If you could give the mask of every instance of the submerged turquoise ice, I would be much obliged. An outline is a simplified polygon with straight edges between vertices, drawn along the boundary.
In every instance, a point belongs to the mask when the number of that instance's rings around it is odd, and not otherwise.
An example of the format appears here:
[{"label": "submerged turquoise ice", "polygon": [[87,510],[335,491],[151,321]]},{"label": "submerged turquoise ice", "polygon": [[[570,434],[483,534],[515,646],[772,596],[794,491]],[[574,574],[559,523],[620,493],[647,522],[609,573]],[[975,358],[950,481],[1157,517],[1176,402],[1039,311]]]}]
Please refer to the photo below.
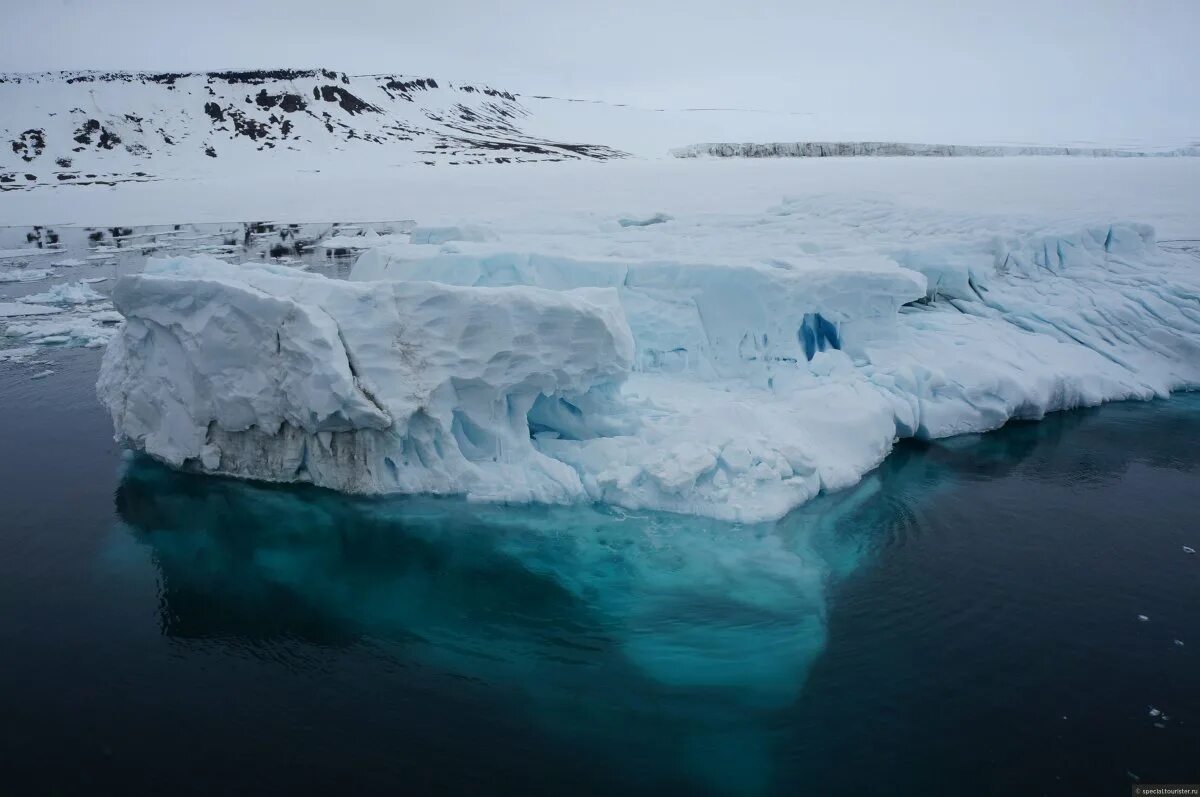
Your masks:
[{"label": "submerged turquoise ice", "polygon": [[450,498],[357,499],[317,489],[269,487],[174,472],[143,458],[130,461],[117,496],[119,513],[137,542],[147,547],[161,575],[163,632],[176,639],[234,638],[251,645],[291,638],[332,647],[368,642],[381,652],[500,691],[547,732],[597,746],[609,755],[638,757],[670,740],[674,768],[706,781],[728,779],[728,789],[756,791],[770,770],[771,738],[761,719],[794,703],[825,643],[828,586],[867,560],[873,541],[903,525],[873,476],[852,490],[816,502],[774,524],[741,525],[664,513],[632,513],[606,507],[487,506]]},{"label": "submerged turquoise ice", "polygon": [[[794,697],[823,638],[826,581],[854,567],[862,556],[860,541],[840,533],[839,519],[868,512],[876,491],[869,484],[779,523],[745,526],[664,513],[632,513],[600,506],[561,507],[480,505],[450,498],[355,499],[316,489],[275,488],[180,474],[141,458],[130,465],[118,495],[121,516],[151,548],[163,574],[168,604],[176,589],[210,592],[251,612],[264,605],[264,594],[302,601],[308,611],[356,634],[411,636],[425,641],[438,664],[488,678],[515,665],[514,676],[528,678],[528,661],[591,664],[596,656],[632,668],[651,681],[674,688],[736,690],[746,701],[770,706]],[[546,621],[567,621],[573,633],[585,630],[594,644],[573,646],[551,633],[528,634]],[[186,612],[164,618],[170,632],[191,635]]]}]

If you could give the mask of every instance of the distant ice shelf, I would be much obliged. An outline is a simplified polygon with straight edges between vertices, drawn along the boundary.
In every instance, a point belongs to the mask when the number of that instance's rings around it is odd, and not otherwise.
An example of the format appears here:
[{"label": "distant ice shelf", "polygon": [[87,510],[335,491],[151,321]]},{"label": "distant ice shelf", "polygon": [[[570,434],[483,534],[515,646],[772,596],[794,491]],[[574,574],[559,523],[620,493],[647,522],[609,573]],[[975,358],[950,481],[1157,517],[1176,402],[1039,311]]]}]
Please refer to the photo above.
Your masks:
[{"label": "distant ice shelf", "polygon": [[758,214],[691,217],[674,215],[647,226],[598,225],[512,230],[465,225],[415,229],[408,239],[393,234],[359,256],[348,282],[262,264],[231,265],[208,256],[149,261],[145,273],[117,280],[112,302],[126,320],[105,354],[97,389],[122,443],[182,469],[279,482],[308,482],[348,492],[457,494],[480,501],[565,503],[588,501],[750,522],[777,518],[820,493],[851,486],[883,459],[899,437],[935,438],[994,429],[1009,420],[1121,399],[1147,399],[1200,384],[1200,271],[1188,254],[1161,248],[1150,226],[1117,222],[1064,230],[971,215],[904,208],[874,199],[793,198]]},{"label": "distant ice shelf", "polygon": [[878,141],[800,141],[795,142],[743,143],[701,143],[673,149],[672,154],[679,158],[713,157],[722,158],[812,158],[835,157],[966,157],[1042,156],[1100,157],[1107,158],[1146,157],[1200,157],[1200,146],[1153,149],[1103,147],[951,145]]}]

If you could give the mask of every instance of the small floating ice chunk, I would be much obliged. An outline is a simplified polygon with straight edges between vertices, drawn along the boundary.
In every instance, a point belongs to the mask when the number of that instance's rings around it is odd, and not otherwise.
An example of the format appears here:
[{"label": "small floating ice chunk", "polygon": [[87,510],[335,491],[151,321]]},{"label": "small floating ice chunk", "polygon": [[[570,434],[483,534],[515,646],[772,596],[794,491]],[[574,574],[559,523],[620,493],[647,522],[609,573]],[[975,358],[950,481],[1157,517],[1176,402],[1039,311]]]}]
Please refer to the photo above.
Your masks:
[{"label": "small floating ice chunk", "polygon": [[39,380],[47,377],[55,373],[53,370],[46,370],[33,375],[29,378],[32,380]]},{"label": "small floating ice chunk", "polygon": [[1189,546],[1185,545],[1181,547],[1185,553],[1190,554],[1195,554],[1196,550]]},{"label": "small floating ice chunk", "polygon": [[1182,647],[1184,646],[1184,642],[1182,640],[1178,639],[1174,639],[1173,642],[1175,646]]},{"label": "small floating ice chunk", "polygon": [[673,217],[665,213],[659,212],[650,216],[644,217],[623,217],[618,220],[618,224],[623,227],[643,227],[667,222],[673,220]]},{"label": "small floating ice chunk", "polygon": [[1144,622],[1148,622],[1150,618],[1147,616],[1143,614],[1138,614],[1137,617],[1138,620]]},{"label": "small floating ice chunk", "polygon": [[18,301],[36,304],[67,305],[86,304],[105,300],[104,296],[98,293],[85,283],[80,282],[58,284],[43,293],[22,297]]},{"label": "small floating ice chunk", "polygon": [[50,264],[55,267],[77,267],[86,265],[86,261],[76,258],[68,258]]},{"label": "small floating ice chunk", "polygon": [[28,346],[5,349],[0,349],[0,363],[9,362],[17,363],[22,362],[38,352],[37,347]]},{"label": "small floating ice chunk", "polygon": [[1161,711],[1153,706],[1149,706],[1149,716],[1153,717],[1157,717],[1161,715]]},{"label": "small floating ice chunk", "polygon": [[93,284],[106,281],[110,278],[107,277],[91,277],[87,278],[83,278],[78,281],[82,283]]},{"label": "small floating ice chunk", "polygon": [[93,321],[102,324],[115,324],[121,322],[124,318],[120,313],[112,309],[108,309],[90,314],[89,318]]}]

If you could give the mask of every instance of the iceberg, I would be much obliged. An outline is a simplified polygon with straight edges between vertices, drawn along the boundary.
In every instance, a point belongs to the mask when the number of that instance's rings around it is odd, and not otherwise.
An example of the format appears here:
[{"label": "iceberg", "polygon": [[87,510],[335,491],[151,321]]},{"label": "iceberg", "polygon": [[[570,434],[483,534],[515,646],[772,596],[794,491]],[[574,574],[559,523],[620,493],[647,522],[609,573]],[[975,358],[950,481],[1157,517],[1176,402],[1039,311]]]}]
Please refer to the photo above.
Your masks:
[{"label": "iceberg", "polygon": [[880,463],[900,437],[936,438],[992,430],[1011,420],[1120,399],[1148,399],[1200,384],[1200,274],[1188,255],[1161,248],[1150,226],[1122,223],[1058,230],[977,217],[914,211],[872,201],[837,202],[817,196],[789,199],[764,214],[615,229],[609,221],[596,233],[470,234],[467,228],[416,228],[407,242],[390,237],[360,255],[347,281],[259,263],[234,266],[209,257],[150,260],[145,273],[118,279],[112,300],[126,321],[106,352],[97,389],[122,443],[180,469],[278,482],[307,482],[348,492],[452,494],[492,502],[595,502],[635,510],[663,510],[747,523],[777,519],[818,494],[850,487]]},{"label": "iceberg", "polygon": [[564,408],[601,407],[630,367],[633,342],[612,290],[549,291],[531,288],[466,289],[430,282],[355,284],[275,266],[233,266],[209,257],[151,260],[144,274],[119,279],[112,300],[127,321],[104,357],[97,390],[124,442],[174,466],[271,481],[305,481],[348,492],[462,493],[476,499],[565,502],[584,497],[578,476],[569,466],[538,451],[526,420],[538,401],[560,402]]}]

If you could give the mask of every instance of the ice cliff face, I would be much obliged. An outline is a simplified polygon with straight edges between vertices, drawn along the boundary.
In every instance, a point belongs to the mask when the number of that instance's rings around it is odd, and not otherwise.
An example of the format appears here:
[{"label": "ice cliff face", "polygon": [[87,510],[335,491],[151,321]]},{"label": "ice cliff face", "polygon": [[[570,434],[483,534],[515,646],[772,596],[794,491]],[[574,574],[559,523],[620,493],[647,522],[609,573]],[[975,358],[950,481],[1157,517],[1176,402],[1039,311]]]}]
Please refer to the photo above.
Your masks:
[{"label": "ice cliff face", "polygon": [[561,292],[513,288],[477,290],[432,283],[351,284],[271,266],[234,267],[209,257],[151,261],[145,274],[122,279],[114,289],[113,303],[129,320],[106,354],[98,389],[125,441],[172,465],[271,481],[307,481],[348,492],[467,492],[482,498],[562,502],[580,496],[579,478],[569,467],[536,451],[526,420],[538,402],[558,402],[571,423],[573,407],[602,406],[629,370],[633,343],[612,291],[592,290]]},{"label": "ice cliff face", "polygon": [[271,162],[293,169],[319,170],[329,160],[366,160],[383,166],[399,163],[456,164],[576,159],[604,159],[623,155],[608,147],[539,135],[537,120],[514,94],[489,87],[440,82],[432,78],[389,75],[353,76],[329,70],[276,70],[194,73],[67,72],[32,74],[0,74],[0,105],[4,110],[0,127],[0,190],[59,184],[107,183],[229,170]]},{"label": "ice cliff face", "polygon": [[750,521],[777,518],[822,491],[850,486],[881,461],[899,436],[938,437],[994,429],[1008,420],[1119,399],[1153,397],[1200,384],[1200,275],[1192,258],[1159,248],[1149,227],[1117,223],[1061,233],[971,216],[918,214],[929,235],[916,234],[913,211],[861,200],[841,205],[826,196],[792,199],[755,218],[672,219],[665,214],[646,225],[613,224],[588,237],[577,230],[513,234],[473,227],[416,228],[409,239],[364,252],[347,283],[258,265],[233,267],[206,258],[151,262],[146,274],[119,281],[113,302],[128,320],[106,355],[98,389],[124,442],[181,468],[278,481],[304,481],[355,492],[455,493],[482,500],[565,502],[584,500]]}]

